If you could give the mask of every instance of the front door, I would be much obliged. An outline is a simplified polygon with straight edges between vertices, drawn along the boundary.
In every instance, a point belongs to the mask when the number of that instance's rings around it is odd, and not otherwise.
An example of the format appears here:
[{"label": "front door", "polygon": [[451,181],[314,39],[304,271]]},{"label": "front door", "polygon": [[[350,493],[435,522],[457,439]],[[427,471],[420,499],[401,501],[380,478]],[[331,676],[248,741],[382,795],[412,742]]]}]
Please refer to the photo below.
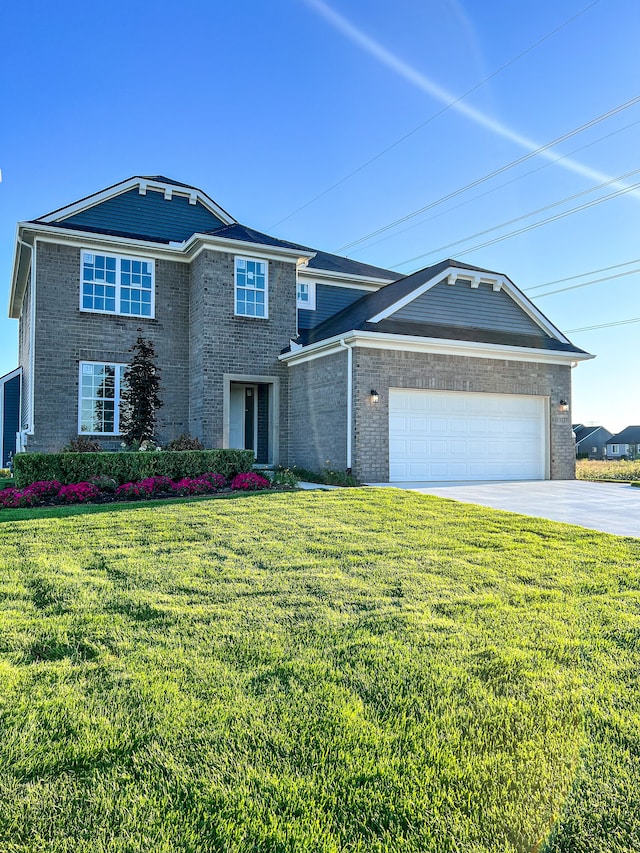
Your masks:
[{"label": "front door", "polygon": [[229,447],[233,449],[247,449],[256,452],[257,444],[257,386],[232,383],[230,387],[230,413],[229,436]]}]

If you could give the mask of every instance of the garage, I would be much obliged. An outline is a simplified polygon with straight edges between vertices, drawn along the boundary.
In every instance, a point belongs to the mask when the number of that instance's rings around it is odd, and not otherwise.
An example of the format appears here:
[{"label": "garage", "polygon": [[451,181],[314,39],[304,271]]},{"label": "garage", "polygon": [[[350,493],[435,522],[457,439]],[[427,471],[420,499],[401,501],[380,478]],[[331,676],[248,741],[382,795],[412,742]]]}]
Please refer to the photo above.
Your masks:
[{"label": "garage", "polygon": [[389,478],[391,482],[414,481],[539,480],[548,478],[547,397],[537,396],[402,389],[389,389]]}]

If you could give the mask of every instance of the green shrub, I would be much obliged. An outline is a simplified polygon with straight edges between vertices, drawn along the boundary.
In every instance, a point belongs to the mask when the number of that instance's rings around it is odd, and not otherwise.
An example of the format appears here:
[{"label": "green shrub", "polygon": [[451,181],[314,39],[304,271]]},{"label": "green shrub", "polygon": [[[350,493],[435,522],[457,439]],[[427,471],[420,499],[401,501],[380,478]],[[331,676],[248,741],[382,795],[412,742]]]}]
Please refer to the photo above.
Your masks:
[{"label": "green shrub", "polygon": [[298,481],[303,481],[331,485],[335,485],[347,487],[354,487],[359,485],[359,481],[354,477],[346,472],[325,468],[321,472],[317,472],[295,466],[290,469],[294,474]]},{"label": "green shrub", "polygon": [[272,485],[292,488],[296,488],[298,484],[298,478],[292,470],[288,468],[281,468],[281,467],[271,471],[260,471],[259,473],[268,478]]},{"label": "green shrub", "polygon": [[82,435],[81,435],[76,438],[72,438],[69,443],[63,448],[62,452],[71,453],[102,452],[102,446],[98,441]]},{"label": "green shrub", "polygon": [[178,438],[174,439],[166,445],[165,450],[170,451],[204,450],[203,444],[197,437],[193,437],[183,432]]},{"label": "green shrub", "polygon": [[174,480],[190,477],[196,477],[208,472],[217,473],[231,481],[237,474],[250,471],[254,462],[253,452],[245,450],[216,450],[199,451],[129,453],[121,452],[40,454],[36,453],[21,453],[14,456],[15,487],[21,490],[34,481],[57,480],[64,484],[68,484],[89,481],[97,477],[111,477],[119,484],[157,476],[166,476]]}]

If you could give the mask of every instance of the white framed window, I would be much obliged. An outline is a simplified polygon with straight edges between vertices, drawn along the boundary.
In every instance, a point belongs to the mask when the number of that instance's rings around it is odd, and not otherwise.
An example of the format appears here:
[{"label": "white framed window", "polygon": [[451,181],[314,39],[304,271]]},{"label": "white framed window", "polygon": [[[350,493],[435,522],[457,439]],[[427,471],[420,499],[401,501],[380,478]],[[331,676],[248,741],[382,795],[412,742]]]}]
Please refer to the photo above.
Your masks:
[{"label": "white framed window", "polygon": [[111,255],[82,250],[81,255],[81,277],[80,310],[89,312],[109,313],[136,317],[153,318],[155,309],[155,266],[153,260],[135,257]]},{"label": "white framed window", "polygon": [[316,310],[316,284],[312,282],[303,282],[297,281],[297,308],[304,310]]},{"label": "white framed window", "polygon": [[79,380],[79,404],[78,433],[86,435],[120,435],[121,396],[124,383],[124,373],[127,366],[123,364],[88,362],[81,362]]},{"label": "white framed window", "polygon": [[253,258],[235,257],[235,314],[239,316],[263,318],[268,318],[268,262]]},{"label": "white framed window", "polygon": [[618,444],[614,444],[610,445],[611,454],[618,454],[619,452],[619,445]]}]

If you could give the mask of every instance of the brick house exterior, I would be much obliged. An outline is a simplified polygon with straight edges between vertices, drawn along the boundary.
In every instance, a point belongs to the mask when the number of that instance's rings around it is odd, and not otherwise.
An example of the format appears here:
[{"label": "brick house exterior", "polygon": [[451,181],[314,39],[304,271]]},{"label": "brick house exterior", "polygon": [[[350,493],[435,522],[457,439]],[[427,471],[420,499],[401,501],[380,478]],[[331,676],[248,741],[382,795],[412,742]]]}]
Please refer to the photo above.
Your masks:
[{"label": "brick house exterior", "polygon": [[18,450],[55,452],[79,434],[90,435],[110,450],[119,447],[119,397],[122,374],[138,335],[153,341],[161,374],[162,407],[158,417],[158,440],[163,444],[185,432],[200,438],[206,447],[250,447],[260,463],[349,469],[364,482],[423,476],[442,480],[448,472],[467,472],[461,479],[573,478],[575,457],[569,412],[572,364],[591,356],[572,345],[504,275],[449,261],[399,279],[393,272],[283,241],[242,226],[199,189],[158,177],[136,177],[38,219],[19,224],[10,300],[10,315],[20,320],[19,357],[22,380]]}]

